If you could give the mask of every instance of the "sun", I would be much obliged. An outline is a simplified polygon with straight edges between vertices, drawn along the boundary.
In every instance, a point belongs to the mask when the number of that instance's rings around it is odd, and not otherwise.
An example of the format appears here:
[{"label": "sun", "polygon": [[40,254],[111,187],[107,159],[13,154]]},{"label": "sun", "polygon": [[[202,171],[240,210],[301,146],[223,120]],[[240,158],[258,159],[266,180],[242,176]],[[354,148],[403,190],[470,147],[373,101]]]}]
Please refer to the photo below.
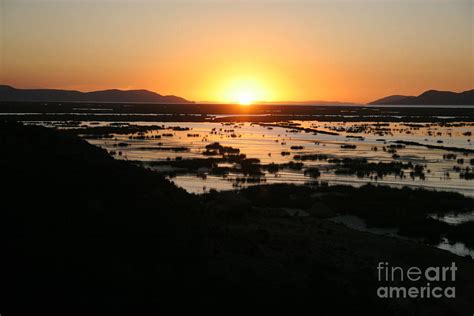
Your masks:
[{"label": "sun", "polygon": [[255,98],[254,94],[252,94],[252,92],[247,91],[243,91],[239,93],[238,92],[237,101],[240,105],[250,105],[254,102],[256,101]]},{"label": "sun", "polygon": [[267,90],[261,81],[251,78],[239,78],[237,79],[229,80],[222,92],[222,99],[223,101],[241,105],[246,106],[253,104],[256,102],[266,100],[268,97],[268,92]]}]

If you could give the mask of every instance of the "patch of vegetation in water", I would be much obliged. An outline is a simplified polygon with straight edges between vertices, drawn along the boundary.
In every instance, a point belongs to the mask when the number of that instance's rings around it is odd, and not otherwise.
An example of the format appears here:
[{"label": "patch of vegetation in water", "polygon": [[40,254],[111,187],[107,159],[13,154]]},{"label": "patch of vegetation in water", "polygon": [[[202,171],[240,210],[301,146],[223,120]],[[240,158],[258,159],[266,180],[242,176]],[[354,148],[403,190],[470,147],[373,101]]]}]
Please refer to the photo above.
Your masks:
[{"label": "patch of vegetation in water", "polygon": [[304,174],[310,176],[312,178],[319,178],[321,174],[319,168],[313,167],[305,169]]},{"label": "patch of vegetation in water", "polygon": [[240,149],[231,147],[229,146],[224,146],[217,142],[215,142],[205,146],[206,151],[203,152],[203,155],[210,156],[222,155],[231,154],[238,154],[240,153]]},{"label": "patch of vegetation in water", "polygon": [[158,143],[159,146],[151,146],[139,147],[135,148],[139,150],[150,151],[161,151],[180,152],[187,152],[191,150],[187,147],[182,146],[170,147],[161,147],[162,143]]},{"label": "patch of vegetation in water", "polygon": [[302,169],[304,165],[303,163],[296,163],[292,161],[288,162],[290,163],[286,163],[280,164],[272,163],[267,165],[263,165],[262,168],[272,173],[275,173],[279,171],[280,170],[286,169],[293,170],[302,170]]},{"label": "patch of vegetation in water", "polygon": [[460,172],[460,178],[467,180],[473,180],[474,178],[474,172],[471,171],[466,169],[462,172]]},{"label": "patch of vegetation in water", "polygon": [[406,163],[396,161],[394,162],[369,162],[364,158],[346,158],[340,159],[334,158],[327,161],[336,165],[335,170],[335,174],[348,175],[355,175],[360,178],[365,177],[369,177],[374,175],[380,178],[382,178],[387,175],[394,175],[400,177],[405,177],[405,170],[410,170],[409,175],[413,178],[417,177],[421,179],[425,179],[424,168],[422,165],[415,165],[410,162]]},{"label": "patch of vegetation in water", "polygon": [[342,144],[340,147],[343,149],[356,149],[357,147],[356,145],[350,144]]},{"label": "patch of vegetation in water", "polygon": [[[415,146],[420,146],[432,149],[437,149],[463,153],[463,154],[474,153],[474,149],[462,148],[446,146],[439,145],[425,144],[420,143],[412,141],[408,141],[398,140],[394,143],[401,144]],[[442,141],[438,141],[438,143],[442,143]]]},{"label": "patch of vegetation in water", "polygon": [[148,126],[140,125],[135,125],[131,124],[125,125],[114,125],[110,124],[107,126],[88,126],[84,128],[76,128],[63,131],[68,134],[79,135],[96,135],[119,134],[132,134],[145,133],[150,131],[163,130],[166,128],[164,126],[152,125],[146,125]]},{"label": "patch of vegetation in water", "polygon": [[325,154],[306,154],[302,155],[294,155],[293,158],[295,160],[306,161],[310,161],[325,160],[329,159],[329,156]]}]

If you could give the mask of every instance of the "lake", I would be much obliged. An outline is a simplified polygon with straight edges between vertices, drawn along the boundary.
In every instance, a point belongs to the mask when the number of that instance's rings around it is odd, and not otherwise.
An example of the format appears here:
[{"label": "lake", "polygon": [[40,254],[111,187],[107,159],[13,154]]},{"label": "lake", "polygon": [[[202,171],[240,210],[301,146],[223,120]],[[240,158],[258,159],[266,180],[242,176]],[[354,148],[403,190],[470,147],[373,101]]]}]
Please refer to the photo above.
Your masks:
[{"label": "lake", "polygon": [[[271,164],[287,164],[291,162],[303,162],[303,166],[299,171],[292,168],[282,168],[275,172],[264,171],[259,177],[259,182],[249,182],[236,181],[242,176],[232,170],[222,175],[217,176],[204,169],[199,172],[179,172],[171,179],[178,185],[193,193],[202,193],[211,189],[222,190],[260,183],[291,183],[302,184],[316,180],[304,172],[307,168],[319,168],[320,174],[316,181],[323,181],[329,184],[348,184],[357,186],[370,182],[398,187],[406,186],[458,192],[470,196],[474,196],[474,188],[473,181],[461,176],[466,173],[471,174],[474,161],[474,139],[472,139],[473,123],[377,123],[300,121],[294,120],[291,125],[244,123],[183,122],[146,122],[120,123],[125,127],[131,124],[141,126],[158,126],[163,129],[131,134],[113,134],[106,138],[89,139],[86,128],[109,126],[112,123],[99,121],[79,123],[85,130],[83,136],[91,143],[107,150],[116,158],[139,161],[159,172],[173,168],[172,161],[179,159],[204,159],[205,146],[215,142],[237,149],[248,158],[257,158],[262,165]],[[363,176],[342,172],[344,165],[338,165],[333,161],[346,159],[366,159],[367,163],[386,164],[393,162],[423,167],[422,173],[410,175],[414,168],[405,168],[403,176],[394,172],[382,175],[372,172]],[[153,166],[152,162],[165,162],[170,160],[170,165]],[[456,151],[438,148],[429,148],[422,145],[455,148]],[[314,159],[314,155],[327,156],[327,159]],[[396,142],[401,140],[414,143],[402,144]],[[302,130],[307,128],[321,132],[310,132]],[[56,124],[53,122],[41,122],[41,124]],[[60,128],[73,128],[66,125]]]}]

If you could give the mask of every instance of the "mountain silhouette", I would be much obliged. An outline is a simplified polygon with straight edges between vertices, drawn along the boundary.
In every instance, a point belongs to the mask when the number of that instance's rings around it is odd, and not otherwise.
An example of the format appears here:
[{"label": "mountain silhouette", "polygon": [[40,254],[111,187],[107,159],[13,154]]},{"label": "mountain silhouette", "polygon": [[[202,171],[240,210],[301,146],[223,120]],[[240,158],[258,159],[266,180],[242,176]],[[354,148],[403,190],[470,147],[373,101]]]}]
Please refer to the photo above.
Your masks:
[{"label": "mountain silhouette", "polygon": [[474,89],[458,93],[449,91],[445,91],[429,90],[423,93],[418,96],[408,96],[394,95],[379,99],[367,104],[374,105],[474,105]]},{"label": "mountain silhouette", "polygon": [[192,102],[180,97],[172,95],[163,95],[147,90],[120,90],[116,89],[88,92],[83,92],[72,90],[44,89],[17,89],[13,87],[5,85],[0,85],[0,101],[16,101],[31,102],[35,101],[54,102],[138,102],[161,103],[180,104]]},{"label": "mountain silhouette", "polygon": [[388,104],[395,104],[399,101],[406,98],[412,98],[412,96],[398,95],[389,95],[391,96],[384,97],[380,99],[378,99],[367,104],[373,105]]}]

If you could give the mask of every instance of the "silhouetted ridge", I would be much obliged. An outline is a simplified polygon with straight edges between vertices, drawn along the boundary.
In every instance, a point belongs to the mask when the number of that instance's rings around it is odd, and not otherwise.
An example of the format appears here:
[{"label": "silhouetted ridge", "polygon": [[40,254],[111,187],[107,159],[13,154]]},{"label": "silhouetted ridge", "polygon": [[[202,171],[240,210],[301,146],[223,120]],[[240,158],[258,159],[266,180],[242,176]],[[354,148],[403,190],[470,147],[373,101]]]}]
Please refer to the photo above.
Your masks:
[{"label": "silhouetted ridge", "polygon": [[401,100],[408,98],[413,98],[412,96],[396,95],[393,95],[378,99],[367,104],[373,105],[382,104],[390,104],[395,103]]},{"label": "silhouetted ridge", "polygon": [[423,93],[418,96],[399,96],[397,95],[385,97],[369,103],[367,104],[376,105],[474,105],[474,89],[458,93],[449,91],[445,91],[429,90]]},{"label": "silhouetted ridge", "polygon": [[33,102],[33,101],[56,102],[139,102],[162,103],[179,104],[192,102],[180,97],[171,95],[165,96],[159,94],[148,90],[122,90],[114,89],[99,91],[87,92],[83,92],[72,90],[44,89],[17,89],[13,87],[4,85],[0,85],[0,101]]}]

